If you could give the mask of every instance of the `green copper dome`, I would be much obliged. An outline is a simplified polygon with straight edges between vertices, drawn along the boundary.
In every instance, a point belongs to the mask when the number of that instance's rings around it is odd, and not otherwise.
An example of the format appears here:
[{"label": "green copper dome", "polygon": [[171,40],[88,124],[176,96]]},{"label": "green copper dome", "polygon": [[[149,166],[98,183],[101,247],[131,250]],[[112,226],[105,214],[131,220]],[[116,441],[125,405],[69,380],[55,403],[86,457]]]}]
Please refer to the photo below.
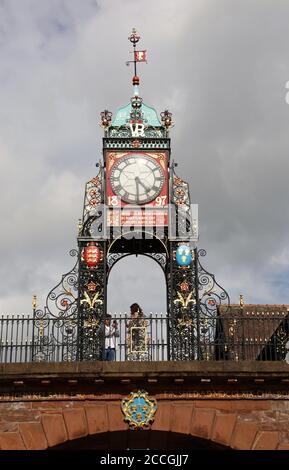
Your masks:
[{"label": "green copper dome", "polygon": [[[143,102],[141,108],[143,122],[148,126],[157,127],[161,127],[162,125],[158,117],[157,113],[155,109],[146,105]],[[127,125],[131,118],[131,114],[132,108],[131,103],[125,106],[118,109],[111,125],[114,127],[118,127]]]}]

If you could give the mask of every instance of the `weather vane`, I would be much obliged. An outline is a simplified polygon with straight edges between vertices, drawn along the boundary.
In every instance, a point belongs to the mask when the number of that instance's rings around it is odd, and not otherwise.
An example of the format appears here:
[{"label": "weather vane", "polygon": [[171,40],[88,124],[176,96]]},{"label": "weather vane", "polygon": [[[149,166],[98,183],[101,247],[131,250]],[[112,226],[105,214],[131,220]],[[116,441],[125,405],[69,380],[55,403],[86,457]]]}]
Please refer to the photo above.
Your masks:
[{"label": "weather vane", "polygon": [[134,56],[134,60],[128,61],[126,63],[129,67],[130,63],[134,63],[134,70],[133,85],[139,85],[139,78],[137,75],[137,62],[147,62],[147,51],[145,50],[136,50],[136,44],[140,41],[140,37],[135,28],[133,28],[131,34],[128,39],[132,43],[134,48],[133,52]]}]

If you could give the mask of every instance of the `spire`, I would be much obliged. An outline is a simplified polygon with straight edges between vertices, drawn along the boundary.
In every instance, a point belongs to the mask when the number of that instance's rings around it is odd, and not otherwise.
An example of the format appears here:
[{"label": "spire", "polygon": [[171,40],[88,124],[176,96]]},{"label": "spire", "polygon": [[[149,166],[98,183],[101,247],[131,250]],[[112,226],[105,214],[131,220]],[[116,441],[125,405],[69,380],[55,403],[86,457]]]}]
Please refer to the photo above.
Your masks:
[{"label": "spire", "polygon": [[128,66],[131,63],[135,64],[134,65],[134,75],[132,79],[132,83],[134,87],[134,95],[137,96],[139,95],[138,89],[139,81],[140,83],[139,77],[137,74],[137,62],[147,62],[146,58],[147,56],[147,51],[145,50],[136,50],[136,46],[140,39],[140,35],[137,32],[135,28],[133,28],[131,34],[128,39],[132,43],[134,48],[133,53],[133,60],[125,62]]}]

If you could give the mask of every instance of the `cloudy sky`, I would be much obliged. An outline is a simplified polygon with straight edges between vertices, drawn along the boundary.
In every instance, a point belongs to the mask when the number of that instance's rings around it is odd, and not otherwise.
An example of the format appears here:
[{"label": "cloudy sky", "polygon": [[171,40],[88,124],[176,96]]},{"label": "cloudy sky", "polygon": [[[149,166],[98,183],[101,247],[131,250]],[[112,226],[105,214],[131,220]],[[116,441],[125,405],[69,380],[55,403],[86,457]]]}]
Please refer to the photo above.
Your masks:
[{"label": "cloudy sky", "polygon": [[[0,163],[1,193],[0,206],[1,222],[0,313],[30,312],[32,294],[36,293],[43,305],[46,294],[74,264],[67,251],[76,246],[77,221],[81,214],[85,182],[95,175],[95,163],[101,156],[102,132],[99,126],[99,114],[104,108],[114,111],[128,102],[132,92],[131,81],[132,69],[125,66],[130,47],[127,39],[132,27],[136,27],[142,36],[141,48],[148,49],[148,64],[140,66],[142,98],[160,112],[167,107],[173,113],[175,125],[171,133],[173,157],[179,163],[178,174],[190,182],[192,202],[199,204],[200,232],[199,246],[208,250],[204,265],[227,290],[234,302],[242,292],[247,303],[289,303],[289,135],[289,105],[285,102],[286,84],[289,79],[289,2],[281,0],[0,0]],[[164,281],[160,269],[147,259],[132,257],[115,265],[109,284],[109,309],[122,312],[134,301],[140,302],[146,311],[165,311]]]}]

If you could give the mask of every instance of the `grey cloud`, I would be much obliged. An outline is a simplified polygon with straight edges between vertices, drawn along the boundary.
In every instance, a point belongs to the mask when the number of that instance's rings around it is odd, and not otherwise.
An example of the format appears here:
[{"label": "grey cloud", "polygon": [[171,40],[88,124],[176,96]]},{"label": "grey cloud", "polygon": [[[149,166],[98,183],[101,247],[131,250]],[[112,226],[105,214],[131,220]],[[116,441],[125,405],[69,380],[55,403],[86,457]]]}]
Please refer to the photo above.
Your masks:
[{"label": "grey cloud", "polygon": [[[285,84],[289,79],[288,51],[289,35],[287,23],[289,4],[280,0],[156,1],[64,1],[11,0],[1,3],[0,47],[1,51],[0,83],[1,261],[0,275],[1,283],[0,310],[26,311],[30,309],[30,296],[36,291],[43,297],[73,263],[66,252],[76,244],[76,221],[81,214],[84,183],[96,173],[94,164],[100,158],[102,133],[98,123],[99,112],[106,108],[114,111],[130,99],[132,69],[125,67],[129,48],[127,38],[134,25],[142,35],[141,45],[148,50],[148,65],[140,64],[141,93],[146,103],[155,106],[159,112],[168,107],[173,113],[175,125],[171,133],[173,157],[179,164],[177,171],[190,182],[192,201],[199,204],[201,246],[207,249],[205,265],[227,289],[235,302],[242,291],[247,302],[289,302],[287,284],[289,265],[287,232],[289,228],[288,205],[288,133],[289,107],[285,102]],[[146,311],[165,309],[164,282],[158,268],[131,258],[117,264],[112,272],[109,286],[110,310],[127,309],[131,301],[143,303]]]}]

